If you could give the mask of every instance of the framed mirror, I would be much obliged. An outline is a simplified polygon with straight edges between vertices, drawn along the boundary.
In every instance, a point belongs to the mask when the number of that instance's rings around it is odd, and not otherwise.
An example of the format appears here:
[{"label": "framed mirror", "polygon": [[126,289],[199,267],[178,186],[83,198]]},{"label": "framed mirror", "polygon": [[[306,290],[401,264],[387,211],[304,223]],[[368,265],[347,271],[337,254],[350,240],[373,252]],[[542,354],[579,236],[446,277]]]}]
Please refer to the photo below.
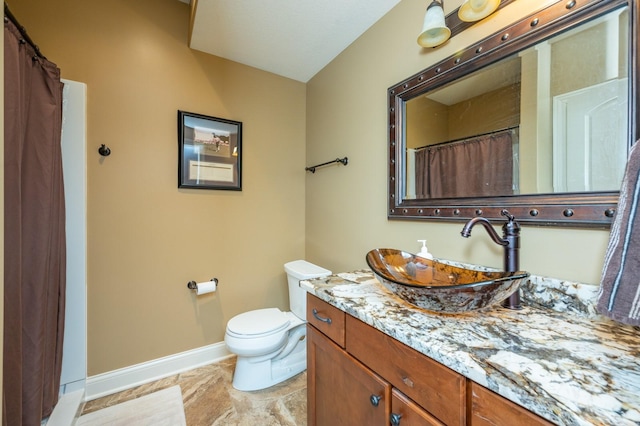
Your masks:
[{"label": "framed mirror", "polygon": [[570,0],[558,2],[521,20],[447,59],[389,88],[389,194],[388,217],[393,219],[465,221],[477,215],[502,221],[501,210],[506,208],[523,224],[608,227],[613,220],[629,147],[640,137],[638,129],[638,0]]}]

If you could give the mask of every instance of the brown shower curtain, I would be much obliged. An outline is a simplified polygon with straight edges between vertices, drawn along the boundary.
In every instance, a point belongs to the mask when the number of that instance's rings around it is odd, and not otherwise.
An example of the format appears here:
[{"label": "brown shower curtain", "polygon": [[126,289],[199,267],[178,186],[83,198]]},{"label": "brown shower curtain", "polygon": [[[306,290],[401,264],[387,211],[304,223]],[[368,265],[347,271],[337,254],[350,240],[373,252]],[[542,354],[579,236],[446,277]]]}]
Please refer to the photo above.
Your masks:
[{"label": "brown shower curtain", "polygon": [[513,142],[519,136],[516,128],[470,138],[464,140],[430,146],[416,152],[416,188],[417,198],[435,198],[499,196],[513,194]]},{"label": "brown shower curtain", "polygon": [[4,127],[4,340],[3,371],[3,425],[40,425],[42,418],[50,414],[58,399],[61,369],[64,320],[66,260],[65,221],[61,150],[62,90],[59,70],[56,65],[37,55],[30,43],[26,41],[12,20],[5,19],[4,44]]}]

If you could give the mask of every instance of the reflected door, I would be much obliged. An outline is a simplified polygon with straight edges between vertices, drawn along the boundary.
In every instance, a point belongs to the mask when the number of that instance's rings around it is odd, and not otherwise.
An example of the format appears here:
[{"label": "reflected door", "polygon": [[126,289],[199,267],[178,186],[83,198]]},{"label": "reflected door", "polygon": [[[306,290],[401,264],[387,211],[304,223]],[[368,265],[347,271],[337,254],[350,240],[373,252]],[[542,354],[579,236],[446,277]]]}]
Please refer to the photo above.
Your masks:
[{"label": "reflected door", "polygon": [[553,167],[555,192],[612,191],[619,191],[624,171],[627,155],[627,94],[627,79],[615,79],[594,86],[554,97],[553,111],[554,115],[554,154]]}]

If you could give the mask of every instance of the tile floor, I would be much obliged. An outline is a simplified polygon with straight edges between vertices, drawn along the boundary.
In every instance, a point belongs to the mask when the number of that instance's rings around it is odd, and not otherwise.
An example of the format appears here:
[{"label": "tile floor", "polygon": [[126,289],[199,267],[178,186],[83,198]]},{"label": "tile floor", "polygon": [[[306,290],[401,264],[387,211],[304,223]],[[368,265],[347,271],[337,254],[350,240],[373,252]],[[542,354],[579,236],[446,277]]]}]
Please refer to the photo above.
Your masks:
[{"label": "tile floor", "polygon": [[251,425],[270,426],[307,426],[306,395],[306,371],[280,384],[268,389],[251,392],[236,391],[231,384],[235,360],[235,356],[220,362],[192,370],[115,394],[87,402],[83,410],[84,414],[179,384],[182,391],[187,426],[247,426]]}]

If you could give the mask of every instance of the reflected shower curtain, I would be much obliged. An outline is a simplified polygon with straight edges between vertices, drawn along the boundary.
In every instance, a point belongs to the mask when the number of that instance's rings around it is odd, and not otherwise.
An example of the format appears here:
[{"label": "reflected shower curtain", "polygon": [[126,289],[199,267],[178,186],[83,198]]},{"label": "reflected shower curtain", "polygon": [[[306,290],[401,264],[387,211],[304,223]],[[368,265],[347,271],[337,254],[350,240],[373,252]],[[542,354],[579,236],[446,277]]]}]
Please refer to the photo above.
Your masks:
[{"label": "reflected shower curtain", "polygon": [[475,197],[496,196],[513,194],[513,143],[518,131],[512,129],[440,145],[429,146],[417,152],[416,157],[416,191],[419,198],[430,198]]},{"label": "reflected shower curtain", "polygon": [[4,340],[3,371],[3,425],[40,425],[42,418],[50,414],[58,399],[61,368],[64,320],[66,260],[65,223],[61,149],[62,91],[59,69],[46,59],[37,56],[29,43],[22,41],[22,36],[12,21],[5,19],[4,46],[5,99],[4,112],[4,216]]}]

